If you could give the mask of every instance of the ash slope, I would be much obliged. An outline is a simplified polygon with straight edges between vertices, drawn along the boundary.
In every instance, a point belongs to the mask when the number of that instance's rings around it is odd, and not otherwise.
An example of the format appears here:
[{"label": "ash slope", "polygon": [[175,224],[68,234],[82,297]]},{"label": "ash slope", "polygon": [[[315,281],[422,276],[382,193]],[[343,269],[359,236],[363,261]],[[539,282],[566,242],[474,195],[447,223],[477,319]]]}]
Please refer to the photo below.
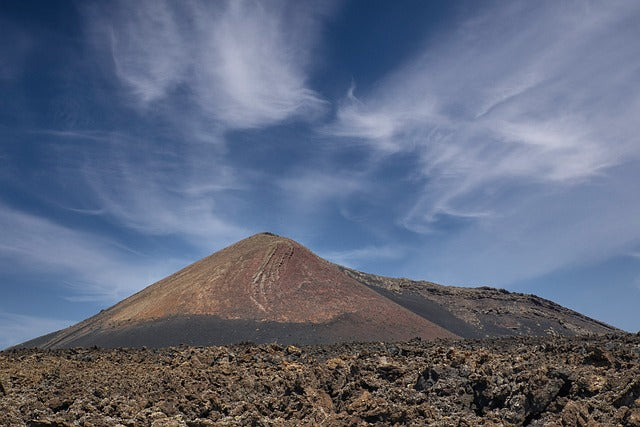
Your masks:
[{"label": "ash slope", "polygon": [[518,335],[575,335],[612,332],[614,328],[535,296],[510,293],[489,288],[468,289],[371,275],[335,265],[317,256],[295,241],[268,233],[262,233],[250,237],[198,261],[94,316],[67,329],[24,343],[18,347],[62,348],[98,346],[103,347],[162,347],[180,344],[201,345],[220,345],[245,341],[314,344],[360,341],[399,341],[417,337],[425,339],[444,338],[470,338]]},{"label": "ash slope", "polygon": [[60,332],[25,343],[26,347],[59,348],[96,346],[107,347],[161,347],[183,343],[193,345],[217,345],[244,341],[316,344],[351,341],[399,341],[418,336],[426,339],[439,338],[453,338],[457,335],[385,297],[346,274],[337,266],[318,257],[306,248],[292,240],[266,233],[262,233],[248,238],[209,256],[152,285],[93,317]]},{"label": "ash slope", "polygon": [[518,293],[484,286],[476,288],[445,286],[426,281],[418,281],[402,278],[391,278],[369,274],[341,267],[346,274],[415,313],[428,318],[439,325],[464,338],[484,338],[514,336],[574,336],[620,332],[617,328],[591,318],[546,299],[530,294]]}]

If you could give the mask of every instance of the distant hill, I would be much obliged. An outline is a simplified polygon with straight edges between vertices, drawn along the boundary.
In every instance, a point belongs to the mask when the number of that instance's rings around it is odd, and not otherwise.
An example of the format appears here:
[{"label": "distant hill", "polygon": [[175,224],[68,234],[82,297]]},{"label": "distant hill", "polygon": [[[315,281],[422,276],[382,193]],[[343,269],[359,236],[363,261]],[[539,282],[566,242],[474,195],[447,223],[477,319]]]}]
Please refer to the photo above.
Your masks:
[{"label": "distant hill", "polygon": [[447,338],[475,338],[520,335],[530,336],[599,334],[617,331],[613,327],[538,297],[489,288],[462,288],[438,285],[434,283],[381,277],[338,266],[319,257],[295,241],[269,233],[261,233],[243,240],[196,262],[148,287],[108,309],[69,328],[34,339],[15,347],[63,348],[76,347],[162,347],[180,344],[201,345],[220,345],[246,341],[312,344],[358,341],[399,341],[419,337],[424,339]]}]

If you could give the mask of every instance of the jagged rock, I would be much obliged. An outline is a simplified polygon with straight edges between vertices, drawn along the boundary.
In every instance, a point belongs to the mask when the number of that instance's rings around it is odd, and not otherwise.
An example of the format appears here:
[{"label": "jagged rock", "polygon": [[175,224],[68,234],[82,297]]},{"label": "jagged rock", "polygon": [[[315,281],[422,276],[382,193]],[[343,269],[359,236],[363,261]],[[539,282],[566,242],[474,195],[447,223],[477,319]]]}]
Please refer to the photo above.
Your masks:
[{"label": "jagged rock", "polygon": [[640,407],[637,407],[630,410],[625,420],[626,421],[626,425],[630,427],[640,427]]},{"label": "jagged rock", "polygon": [[151,423],[151,427],[187,427],[187,423],[184,420],[184,416],[177,415],[173,417],[169,417],[161,418],[157,419]]},{"label": "jagged rock", "polygon": [[52,420],[48,419],[38,419],[36,420],[31,420],[26,423],[26,427],[71,427],[71,424],[65,422]]},{"label": "jagged rock", "polygon": [[575,426],[579,427],[586,426],[588,421],[589,415],[588,409],[584,403],[579,403],[574,401],[567,403],[562,412],[561,417],[563,424],[569,426]]},{"label": "jagged rock", "polygon": [[439,380],[439,375],[435,369],[431,368],[427,368],[419,375],[413,389],[420,391],[430,388]]},{"label": "jagged rock", "polygon": [[[198,348],[185,346],[162,349],[9,350],[0,353],[0,374],[6,394],[0,397],[0,425],[65,426],[77,425],[108,426],[141,426],[286,425],[476,425],[585,426],[608,425],[640,426],[640,358],[635,353],[640,346],[640,336],[632,334],[568,338],[513,338],[432,342],[420,340],[390,344],[380,343],[354,343],[341,345],[286,347],[272,344]],[[583,363],[589,357],[597,363]]]},{"label": "jagged rock", "polygon": [[623,390],[619,395],[613,402],[614,406],[618,407],[625,406],[633,406],[640,397],[640,378],[634,378]]},{"label": "jagged rock", "polygon": [[290,346],[287,346],[285,351],[287,354],[297,356],[301,354],[301,350],[297,347],[293,345],[288,345]]}]

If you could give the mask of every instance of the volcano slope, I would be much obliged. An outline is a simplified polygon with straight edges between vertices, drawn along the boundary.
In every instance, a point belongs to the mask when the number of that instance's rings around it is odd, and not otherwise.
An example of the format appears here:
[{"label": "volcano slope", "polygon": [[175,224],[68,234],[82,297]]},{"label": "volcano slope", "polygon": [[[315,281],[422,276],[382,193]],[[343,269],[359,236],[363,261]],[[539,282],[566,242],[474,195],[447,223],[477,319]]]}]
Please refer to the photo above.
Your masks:
[{"label": "volcano slope", "polygon": [[418,337],[423,339],[492,337],[516,335],[573,335],[614,332],[614,328],[538,297],[488,288],[459,288],[402,279],[393,279],[367,274],[335,265],[319,257],[295,241],[269,233],[261,233],[248,238],[200,260],[92,317],[66,329],[27,342],[17,347],[35,347],[49,349],[79,347],[163,347],[180,344],[197,345],[220,345],[242,342],[316,344],[361,341],[400,341]]}]

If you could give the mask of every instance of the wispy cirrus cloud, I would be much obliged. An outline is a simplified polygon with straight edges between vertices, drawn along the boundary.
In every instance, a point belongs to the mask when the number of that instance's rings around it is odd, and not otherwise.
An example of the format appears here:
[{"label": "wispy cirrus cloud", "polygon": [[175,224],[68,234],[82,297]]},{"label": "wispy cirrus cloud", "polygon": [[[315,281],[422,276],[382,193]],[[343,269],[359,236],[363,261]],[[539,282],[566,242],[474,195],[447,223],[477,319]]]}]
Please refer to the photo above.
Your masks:
[{"label": "wispy cirrus cloud", "polygon": [[[169,2],[142,1],[137,3],[119,2],[106,7],[96,3],[82,7],[92,51],[108,76],[111,71],[124,92],[125,108],[134,107],[131,111],[144,133],[121,128],[117,131],[73,130],[49,135],[57,138],[89,143],[78,147],[81,158],[62,172],[60,180],[85,183],[83,206],[69,205],[68,209],[102,215],[114,223],[145,235],[176,236],[196,246],[211,245],[212,241],[230,243],[249,233],[234,222],[235,208],[242,201],[239,195],[246,190],[245,197],[252,191],[247,185],[252,173],[224,155],[232,142],[228,131],[276,125],[291,119],[311,120],[323,112],[326,102],[306,84],[323,21],[333,7],[331,2],[320,4],[280,1]],[[124,101],[120,92],[104,105],[109,111]]]},{"label": "wispy cirrus cloud", "polygon": [[523,1],[493,8],[490,12],[463,23],[453,35],[427,44],[423,53],[382,81],[374,91],[357,98],[351,91],[337,113],[337,120],[327,131],[337,136],[356,138],[382,151],[414,151],[420,156],[429,189],[403,221],[410,228],[426,231],[440,213],[467,216],[485,215],[487,203],[475,195],[488,189],[496,191],[528,182],[545,182],[551,185],[577,182],[597,175],[637,154],[638,138],[631,124],[640,111],[640,92],[637,87],[636,71],[640,65],[637,28],[630,23],[640,14],[637,4],[621,2],[606,6],[545,2],[532,7]]},{"label": "wispy cirrus cloud", "polygon": [[239,176],[238,171],[229,164],[217,146],[199,141],[168,140],[158,135],[136,137],[116,132],[84,131],[41,131],[40,135],[65,142],[46,155],[50,158],[59,159],[55,182],[68,188],[73,186],[78,205],[59,197],[47,201],[61,208],[79,214],[103,217],[117,226],[127,228],[142,235],[159,236],[174,236],[200,249],[209,250],[223,243],[230,243],[247,235],[247,229],[236,224],[233,218],[236,195],[247,189],[246,179]]},{"label": "wispy cirrus cloud", "polygon": [[0,230],[3,237],[0,246],[0,259],[15,265],[29,266],[31,274],[55,273],[65,275],[67,281],[62,284],[71,299],[114,302],[161,278],[183,264],[178,262],[171,266],[156,262],[132,251],[112,240],[104,238],[97,234],[72,229],[35,215],[0,205]]},{"label": "wispy cirrus cloud", "polygon": [[361,262],[369,263],[374,261],[387,260],[397,260],[406,255],[406,249],[400,247],[388,245],[378,246],[371,245],[352,249],[322,253],[321,256],[337,264],[348,267],[358,268]]},{"label": "wispy cirrus cloud", "polygon": [[0,311],[0,351],[10,346],[15,345],[45,334],[62,329],[71,325],[74,322],[67,320],[34,316],[30,316]]},{"label": "wispy cirrus cloud", "polygon": [[315,170],[308,171],[298,171],[290,176],[279,179],[277,182],[279,188],[290,202],[301,210],[312,209],[329,201],[343,199],[349,197],[352,193],[364,191],[368,188],[362,175],[358,173],[336,172],[332,173],[322,172]]},{"label": "wispy cirrus cloud", "polygon": [[[549,271],[564,265],[619,253],[640,237],[637,229],[625,231],[614,226],[616,216],[622,225],[640,213],[640,204],[633,189],[640,178],[637,172],[640,144],[634,117],[640,117],[640,46],[636,41],[640,35],[636,22],[640,17],[640,8],[635,2],[619,2],[610,4],[553,2],[495,4],[491,9],[463,21],[447,35],[427,41],[422,52],[379,82],[370,92],[360,93],[353,87],[339,106],[335,121],[322,130],[327,134],[369,147],[384,156],[413,152],[419,161],[418,177],[423,189],[396,220],[407,229],[430,236],[453,223],[463,225],[433,251],[433,264],[415,260],[412,267],[443,280],[455,280],[458,263],[464,260],[470,278],[500,284]],[[606,229],[609,233],[606,243],[595,249],[587,243],[604,239]],[[499,258],[516,267],[495,269]],[[610,187],[627,189],[611,194]],[[545,255],[539,252],[540,247],[547,248]]]},{"label": "wispy cirrus cloud", "polygon": [[322,19],[328,6],[294,2],[258,2],[245,0],[220,2],[166,2],[162,1],[120,2],[116,7],[88,9],[89,26],[102,50],[110,52],[117,76],[129,89],[142,106],[169,101],[178,93],[182,93],[201,114],[227,128],[249,128],[273,124],[294,116],[313,117],[325,107],[319,95],[306,85],[307,72]]},{"label": "wispy cirrus cloud", "polygon": [[[252,173],[225,155],[231,141],[228,131],[276,125],[291,119],[313,120],[325,107],[325,102],[306,82],[323,19],[333,6],[282,1],[264,2],[245,1],[199,2],[140,1],[135,3],[121,2],[104,7],[98,4],[84,7],[84,15],[94,51],[108,74],[111,70],[134,108],[131,112],[146,130],[141,133],[122,128],[117,131],[73,130],[50,134],[55,138],[76,140],[83,158],[61,174],[63,180],[85,183],[84,211],[98,213],[118,225],[145,235],[175,236],[199,248],[215,246],[245,237],[249,232],[235,222],[236,208],[251,191],[249,183]],[[122,97],[114,96],[109,107],[122,102]]]},{"label": "wispy cirrus cloud", "polygon": [[[492,284],[501,286],[539,276],[564,268],[570,268],[597,263],[629,253],[639,244],[640,234],[637,227],[632,226],[640,216],[640,201],[629,189],[638,179],[638,162],[618,167],[602,178],[567,189],[543,191],[536,189],[498,205],[503,211],[467,227],[434,247],[428,246],[424,247],[420,257],[409,261],[412,266],[423,271],[424,276],[447,283],[460,283]],[[602,292],[607,293],[607,287],[603,285]]]}]

